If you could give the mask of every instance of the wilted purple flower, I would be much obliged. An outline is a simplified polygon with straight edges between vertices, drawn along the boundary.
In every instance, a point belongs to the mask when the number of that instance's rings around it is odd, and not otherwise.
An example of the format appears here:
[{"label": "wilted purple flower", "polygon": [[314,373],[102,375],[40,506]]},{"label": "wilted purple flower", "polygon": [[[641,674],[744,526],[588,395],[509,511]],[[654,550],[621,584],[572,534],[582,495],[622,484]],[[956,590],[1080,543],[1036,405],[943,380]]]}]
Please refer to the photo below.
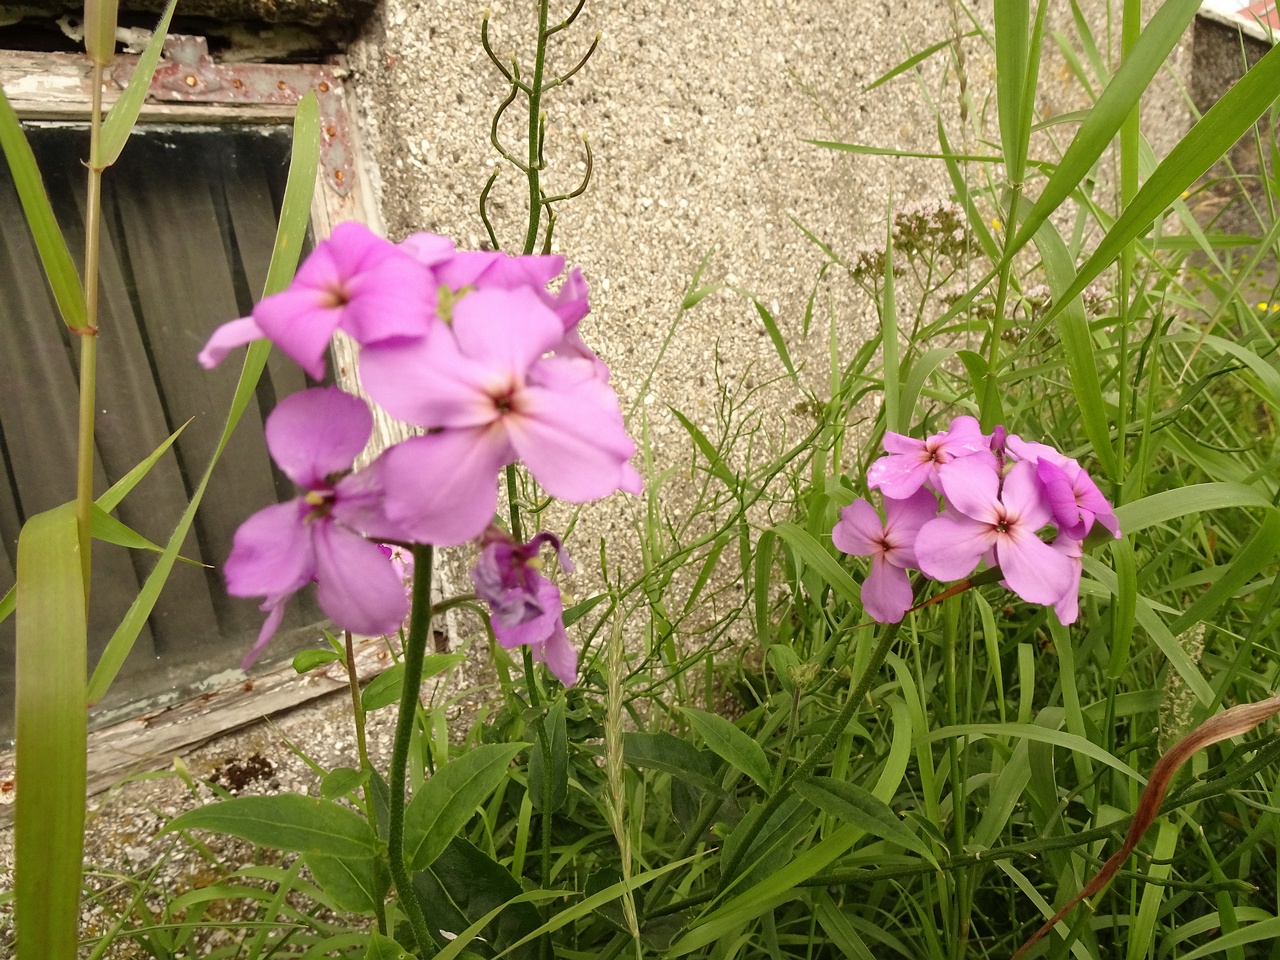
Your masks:
[{"label": "wilted purple flower", "polygon": [[371,345],[362,350],[361,375],[369,395],[399,419],[426,427],[429,433],[398,444],[380,458],[380,476],[387,493],[387,515],[408,530],[412,539],[443,545],[457,545],[478,536],[491,521],[496,504],[498,471],[520,459],[550,495],[572,502],[592,500],[619,490],[640,493],[641,479],[629,462],[636,449],[625,430],[616,393],[580,359],[544,356],[565,336],[560,319],[532,291],[487,289],[467,293],[453,305],[451,323],[441,324],[425,339]]},{"label": "wilted purple flower", "polygon": [[409,609],[405,591],[387,556],[361,534],[400,538],[381,512],[381,493],[368,470],[333,480],[348,470],[372,433],[372,416],[364,402],[335,388],[316,388],[291,395],[279,403],[266,422],[266,443],[281,471],[308,492],[288,502],[268,507],[251,516],[238,530],[224,569],[229,594],[243,597],[266,596],[262,609],[269,614],[257,641],[242,663],[246,669],[256,660],[279,625],[287,598],[312,580],[318,581],[317,597],[321,607],[339,627],[358,634],[375,635],[396,631]]},{"label": "wilted purple flower", "polygon": [[562,569],[572,573],[573,566],[557,537],[549,533],[541,533],[525,544],[519,544],[497,527],[490,527],[482,538],[483,548],[471,576],[478,596],[491,606],[491,622],[495,637],[505,649],[528,645],[536,662],[545,662],[554,675],[567,687],[577,680],[577,654],[569,640],[562,621],[563,606],[558,588],[538,571],[538,556],[541,546],[547,542],[555,548]]},{"label": "wilted purple flower", "polygon": [[890,431],[885,432],[884,446],[889,455],[878,459],[870,466],[867,476],[868,487],[880,490],[884,496],[894,499],[905,499],[924,486],[936,491],[940,489],[937,482],[939,467],[958,458],[976,457],[993,469],[995,465],[990,439],[982,433],[978,421],[971,416],[961,416],[953,420],[947,431],[919,440]]},{"label": "wilted purple flower", "polygon": [[861,586],[861,596],[864,608],[874,620],[884,623],[897,623],[912,605],[913,596],[906,569],[918,566],[914,546],[920,528],[937,514],[937,500],[929,490],[919,489],[905,500],[885,499],[885,521],[881,521],[878,514],[869,502],[860,498],[843,509],[840,520],[832,531],[833,544],[845,554],[871,557],[871,571]]},{"label": "wilted purple flower", "polygon": [[325,370],[324,354],[335,331],[341,329],[362,344],[378,343],[391,338],[426,336],[435,320],[436,286],[431,272],[404,251],[354,221],[339,224],[328,239],[320,243],[301,266],[287,290],[264,298],[256,305],[251,316],[226,323],[214,333],[198,359],[207,369],[215,366],[234,348],[266,336],[316,380],[323,379]]},{"label": "wilted purple flower", "polygon": [[1036,533],[1049,522],[1051,514],[1041,495],[1033,465],[1024,461],[1015,464],[1003,481],[993,466],[976,457],[963,457],[944,466],[940,478],[948,510],[922,527],[915,545],[920,569],[932,578],[945,581],[967,578],[986,553],[1001,568],[1006,585],[1026,601],[1047,605],[1057,603],[1074,582],[1069,558],[1042,541]]}]

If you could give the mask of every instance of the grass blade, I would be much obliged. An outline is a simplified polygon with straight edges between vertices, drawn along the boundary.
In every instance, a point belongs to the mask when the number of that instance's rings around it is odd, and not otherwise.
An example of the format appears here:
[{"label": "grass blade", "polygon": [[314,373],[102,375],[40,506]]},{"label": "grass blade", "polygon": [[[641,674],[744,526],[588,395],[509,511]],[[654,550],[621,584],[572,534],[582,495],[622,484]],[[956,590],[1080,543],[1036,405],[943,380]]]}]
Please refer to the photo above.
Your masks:
[{"label": "grass blade", "polygon": [[[88,699],[91,704],[101,699],[130,652],[143,625],[149,616],[190,529],[214,468],[250,402],[254,400],[256,387],[267,360],[271,343],[260,341],[250,345],[221,437],[208,466],[164,550],[123,620],[108,643],[89,682]],[[295,272],[310,220],[310,209],[319,157],[319,113],[315,94],[308,94],[298,105],[293,134],[293,153],[264,295],[284,290]]]},{"label": "grass blade", "polygon": [[177,0],[170,0],[126,87],[108,113],[103,123],[100,138],[100,162],[104,169],[115,163],[133,129],[148,92],[151,81],[157,66]]},{"label": "grass blade", "polygon": [[72,331],[83,332],[88,328],[87,312],[80,278],[55,217],[36,162],[16,114],[0,88],[0,146],[5,154],[22,207],[48,281],[64,322]]},{"label": "grass blade", "polygon": [[85,804],[87,718],[85,699],[87,631],[85,597],[74,503],[31,517],[19,535],[17,597],[16,766],[20,784],[16,797],[15,842],[15,901],[19,960],[74,960],[77,954]]}]

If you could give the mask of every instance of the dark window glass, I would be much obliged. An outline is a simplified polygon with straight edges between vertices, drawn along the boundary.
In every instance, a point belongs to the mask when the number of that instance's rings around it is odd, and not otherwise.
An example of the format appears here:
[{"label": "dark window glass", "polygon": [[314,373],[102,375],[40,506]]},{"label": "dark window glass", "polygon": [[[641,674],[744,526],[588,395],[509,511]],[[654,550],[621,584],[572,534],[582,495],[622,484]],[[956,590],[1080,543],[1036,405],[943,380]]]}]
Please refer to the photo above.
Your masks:
[{"label": "dark window glass", "polygon": [[[132,137],[119,162],[104,175],[95,493],[101,493],[186,422],[180,439],[116,511],[122,522],[163,546],[204,473],[219,437],[239,373],[239,355],[209,373],[197,366],[196,354],[217,325],[249,312],[265,281],[288,166],[290,132],[276,127],[143,127]],[[227,598],[217,566],[228,556],[235,529],[252,511],[295,495],[291,485],[269,460],[261,425],[278,398],[310,385],[286,358],[273,356],[256,395],[215,472],[182,553],[205,566],[178,563],[97,720],[122,704],[188,692],[193,684],[236,665],[264,619],[253,601]],[[6,166],[0,162],[0,538],[0,593],[12,585],[19,528],[26,517],[73,499],[77,414],[77,343],[59,320]],[[69,125],[30,125],[28,132],[52,202],[75,257],[82,257],[87,130]],[[154,564],[154,555],[95,543],[89,635],[91,668]],[[13,618],[0,625],[0,736],[12,730]],[[287,652],[323,618],[311,597],[303,594],[293,602],[274,652]]]}]

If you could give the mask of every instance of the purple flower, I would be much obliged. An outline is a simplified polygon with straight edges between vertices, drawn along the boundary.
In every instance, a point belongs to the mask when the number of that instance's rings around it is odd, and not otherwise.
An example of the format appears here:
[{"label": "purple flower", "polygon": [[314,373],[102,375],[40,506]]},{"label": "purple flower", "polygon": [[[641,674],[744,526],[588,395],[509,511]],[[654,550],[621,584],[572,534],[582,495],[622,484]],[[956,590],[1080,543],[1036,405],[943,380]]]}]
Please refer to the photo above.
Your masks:
[{"label": "purple flower", "polygon": [[832,532],[833,544],[844,553],[872,558],[870,573],[862,585],[861,595],[864,608],[871,617],[880,623],[895,623],[900,621],[912,604],[913,597],[906,569],[918,566],[914,545],[918,534],[923,525],[937,515],[937,499],[927,490],[919,489],[905,500],[885,499],[886,518],[883,522],[869,502],[860,498],[842,510],[841,517]]},{"label": "purple flower", "polygon": [[1110,503],[1078,462],[1063,455],[1052,447],[1042,444],[1023,441],[1014,435],[1008,438],[1008,448],[1019,460],[1034,463],[1043,494],[1052,511],[1054,522],[1064,534],[1077,540],[1084,540],[1096,520],[1115,537],[1120,537],[1118,522]]},{"label": "purple flower", "polygon": [[248,519],[238,530],[224,569],[229,594],[243,597],[266,596],[262,609],[269,614],[257,641],[242,663],[245,669],[256,660],[279,625],[288,597],[314,579],[318,581],[318,603],[339,627],[359,634],[376,635],[396,631],[409,609],[405,591],[388,558],[361,533],[392,538],[400,537],[381,512],[381,492],[369,471],[333,479],[348,470],[372,434],[372,415],[362,400],[333,388],[317,388],[291,395],[279,403],[266,421],[266,441],[273,458],[287,476],[308,492],[290,501],[265,508]]},{"label": "purple flower", "polygon": [[622,490],[639,494],[642,480],[629,462],[636,449],[624,428],[616,393],[580,359],[544,356],[565,336],[560,319],[529,288],[511,290],[479,290],[465,294],[453,305],[451,323],[438,325],[428,338],[369,345],[362,350],[361,377],[371,397],[397,418],[427,428],[428,434],[399,443],[379,459],[380,478],[387,493],[386,514],[419,541],[452,546],[476,537],[490,524],[496,504],[498,471],[520,459],[552,497],[579,503]]},{"label": "purple flower", "polygon": [[325,352],[335,331],[341,329],[362,344],[378,343],[393,338],[426,336],[435,321],[436,287],[431,271],[391,242],[378,237],[361,224],[350,222],[339,224],[328,239],[320,243],[301,266],[288,289],[259,301],[251,316],[227,323],[215,331],[198,359],[207,369],[215,366],[234,348],[266,336],[316,380],[324,378]]},{"label": "purple flower", "polygon": [[885,497],[904,500],[924,486],[938,491],[938,472],[940,467],[958,458],[975,457],[994,470],[995,458],[991,451],[991,439],[983,435],[977,419],[962,415],[953,420],[948,430],[934,435],[924,440],[918,440],[890,431],[885,432],[884,446],[889,455],[876,460],[868,470],[867,487],[880,490]]},{"label": "purple flower", "polygon": [[471,576],[478,596],[490,604],[491,622],[495,637],[505,649],[528,645],[536,662],[545,662],[554,675],[568,688],[577,680],[577,654],[569,640],[562,621],[563,607],[559,589],[538,571],[538,554],[543,543],[551,543],[557,552],[562,569],[572,573],[573,566],[558,539],[551,533],[541,533],[525,544],[520,544],[495,527],[490,527],[482,538],[483,548]]},{"label": "purple flower", "polygon": [[1042,498],[1033,464],[1023,462],[1015,464],[1003,481],[992,465],[976,457],[964,457],[946,464],[939,476],[949,510],[922,526],[915,545],[920,569],[935,580],[950,581],[967,577],[986,553],[1000,566],[1006,585],[1026,601],[1047,605],[1057,603],[1073,585],[1071,562],[1063,552],[1055,550],[1039,538],[1036,532],[1050,520],[1050,510]]}]

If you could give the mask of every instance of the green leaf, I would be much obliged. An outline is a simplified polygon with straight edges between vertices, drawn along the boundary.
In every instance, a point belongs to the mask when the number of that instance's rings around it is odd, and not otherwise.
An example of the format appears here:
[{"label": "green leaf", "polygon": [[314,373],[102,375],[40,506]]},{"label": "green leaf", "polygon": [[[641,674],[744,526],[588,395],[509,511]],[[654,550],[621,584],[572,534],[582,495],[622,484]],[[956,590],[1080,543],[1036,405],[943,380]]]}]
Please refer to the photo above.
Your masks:
[{"label": "green leaf", "polygon": [[365,783],[369,777],[369,770],[360,771],[349,767],[337,767],[327,773],[322,780],[320,790],[321,798],[328,800],[332,800],[344,797],[351,793]]},{"label": "green leaf", "polygon": [[784,367],[793,380],[798,384],[797,374],[784,339],[773,316],[760,301],[753,298],[755,308],[767,332]]},{"label": "green leaf", "polygon": [[1167,0],[1156,9],[1143,32],[1098,100],[1091,109],[1015,237],[1011,250],[1021,249],[1087,176],[1105,150],[1109,147],[1124,121],[1137,105],[1156,73],[1164,63],[1200,7],[1200,0]]},{"label": "green leaf", "polygon": [[363,690],[361,696],[361,708],[367,713],[398,703],[402,689],[405,669],[403,662],[395,664],[382,673],[374,677]]},{"label": "green leaf", "polygon": [[656,769],[706,789],[718,790],[719,786],[716,777],[720,764],[719,760],[707,751],[698,749],[690,742],[666,732],[623,732],[623,758],[625,763],[638,767]]},{"label": "green leaf", "polygon": [[813,777],[794,783],[797,793],[832,817],[854,825],[864,832],[916,853],[935,866],[937,862],[928,843],[903,823],[888,805],[869,792],[851,783],[826,777]]},{"label": "green leaf", "polygon": [[149,472],[162,455],[169,449],[191,421],[190,418],[176,430],[142,461],[136,465],[100,496],[96,500],[97,505],[109,513],[115,510],[124,499]]},{"label": "green leaf", "polygon": [[965,39],[980,36],[977,30],[963,34],[959,37],[949,37],[932,45],[913,55],[864,87],[863,92],[868,92],[896,77],[910,70],[940,51]]},{"label": "green leaf", "polygon": [[85,804],[87,720],[84,695],[86,670],[86,605],[74,503],[29,518],[19,536],[17,557],[16,686],[16,764],[21,773],[21,788],[16,792],[14,889],[16,924],[20,941],[18,960],[73,958],[77,954]]},{"label": "green leaf", "polygon": [[1280,87],[1280,47],[1273,47],[1213,105],[1161,162],[1117,220],[1082,267],[1061,301],[1052,307],[1045,319],[1050,321],[1064,305],[1080,293],[1118,256],[1123,248],[1147,230],[1153,221],[1204,173],[1220,157],[1245,134],[1274,99],[1275,90]]},{"label": "green leaf", "polygon": [[900,360],[899,326],[897,314],[894,263],[893,225],[892,204],[890,199],[886,220],[886,230],[881,317],[881,348],[883,360],[883,407],[885,428],[892,432],[906,433],[909,426],[903,423],[899,405],[901,397],[899,383],[901,373]]},{"label": "green leaf", "polygon": [[550,783],[545,782],[548,775],[540,738],[533,748],[529,766],[528,786],[534,809],[544,813],[556,813],[563,805],[568,795],[568,754],[565,704],[563,700],[557,700],[550,708],[544,722],[547,729],[551,758]]},{"label": "green leaf", "polygon": [[428,868],[471,818],[480,804],[509,776],[509,767],[513,758],[529,744],[482,744],[442,766],[418,789],[405,812],[404,831],[406,860],[413,871]]},{"label": "green leaf", "polygon": [[390,885],[390,878],[384,859],[371,855],[360,857],[336,857],[319,854],[305,854],[304,860],[318,886],[342,909],[374,917],[377,905],[383,901]]},{"label": "green leaf", "polygon": [[115,164],[135,124],[148,92],[152,78],[157,67],[177,0],[170,0],[125,89],[106,116],[101,129],[99,152],[99,166],[103,169]]},{"label": "green leaf", "polygon": [[1029,128],[1023,126],[1024,115],[1023,100],[1028,74],[1029,59],[1030,5],[1028,0],[995,0],[994,9],[997,108],[1001,143],[1008,178],[1015,183],[1021,183],[1025,169]]},{"label": "green leaf", "polygon": [[[16,190],[48,281],[64,323],[73,331],[83,332],[88,329],[87,312],[80,278],[55,217],[35,159],[18,119],[2,89],[0,89],[0,145],[7,159]],[[14,225],[6,224],[6,229],[13,229]],[[35,282],[35,278],[28,278],[28,282]]]},{"label": "green leaf", "polygon": [[861,610],[860,589],[850,576],[821,544],[806,531],[789,521],[772,526],[771,531],[788,544],[798,558],[816,571],[827,584],[842,598]]},{"label": "green leaf", "polygon": [[1266,513],[1262,524],[1252,537],[1234,553],[1228,570],[1169,625],[1169,631],[1177,637],[1194,624],[1208,619],[1242,587],[1276,561],[1280,539],[1280,511],[1271,508]]},{"label": "green leaf", "polygon": [[600,594],[582,601],[565,610],[562,616],[562,623],[567,628],[580,619],[601,603],[609,598],[609,594]]},{"label": "green leaf", "polygon": [[673,407],[668,407],[680,422],[708,462],[711,473],[723,481],[727,487],[732,490],[736,489],[738,485],[737,479],[724,462],[716,448],[696,425],[683,414]]},{"label": "green leaf", "polygon": [[[138,635],[151,613],[189,531],[214,469],[249,403],[256,399],[256,386],[266,363],[270,348],[269,342],[261,341],[250,345],[221,437],[208,466],[167,544],[136,598],[104,650],[89,682],[88,700],[91,705],[102,698],[130,652]],[[287,286],[295,271],[310,221],[310,208],[319,160],[319,113],[315,95],[309,92],[299,103],[295,119],[291,164],[264,295],[279,292]]]},{"label": "green leaf", "polygon": [[83,28],[85,49],[90,59],[96,64],[103,66],[108,65],[114,56],[118,8],[118,0],[85,0]]},{"label": "green leaf", "polygon": [[709,749],[736,769],[746,774],[767,791],[771,781],[771,768],[762,747],[755,740],[724,717],[689,707],[682,707],[681,712],[704,739]]},{"label": "green leaf", "polygon": [[301,651],[293,657],[292,666],[296,673],[303,674],[324,665],[335,662],[341,659],[337,652],[329,649],[310,649]]},{"label": "green leaf", "polygon": [[376,931],[371,931],[369,935],[369,945],[363,960],[413,960],[412,954],[405,950],[394,940]]},{"label": "green leaf", "polygon": [[1116,508],[1115,513],[1122,532],[1128,535],[1140,530],[1187,514],[1232,507],[1271,506],[1271,500],[1256,488],[1238,483],[1223,481],[1190,485],[1154,494]]},{"label": "green leaf", "polygon": [[[131,549],[136,549],[159,553],[164,552],[161,548],[105,511],[96,502],[91,506],[90,534],[98,540]],[[176,560],[196,566],[207,568],[208,565],[179,555]]]},{"label": "green leaf", "polygon": [[869,145],[830,141],[804,139],[802,142],[829,149],[863,155],[942,160],[965,162],[978,162],[1001,163],[1003,158],[993,155],[957,154],[945,151],[940,153],[913,151]]},{"label": "green leaf", "polygon": [[[458,935],[496,908],[500,910],[483,931],[484,941],[500,951],[515,943],[536,929],[541,922],[538,911],[528,902],[512,902],[522,894],[522,887],[507,869],[466,840],[458,837],[449,844],[428,870],[416,872],[412,880],[432,930]],[[528,943],[513,951],[513,956],[522,960],[536,960],[539,954],[538,943]]]},{"label": "green leaf", "polygon": [[342,858],[360,859],[375,854],[379,845],[367,821],[347,807],[329,801],[293,794],[238,797],[194,809],[172,820],[160,831],[161,835],[181,830],[204,830],[231,835],[266,848]]}]

